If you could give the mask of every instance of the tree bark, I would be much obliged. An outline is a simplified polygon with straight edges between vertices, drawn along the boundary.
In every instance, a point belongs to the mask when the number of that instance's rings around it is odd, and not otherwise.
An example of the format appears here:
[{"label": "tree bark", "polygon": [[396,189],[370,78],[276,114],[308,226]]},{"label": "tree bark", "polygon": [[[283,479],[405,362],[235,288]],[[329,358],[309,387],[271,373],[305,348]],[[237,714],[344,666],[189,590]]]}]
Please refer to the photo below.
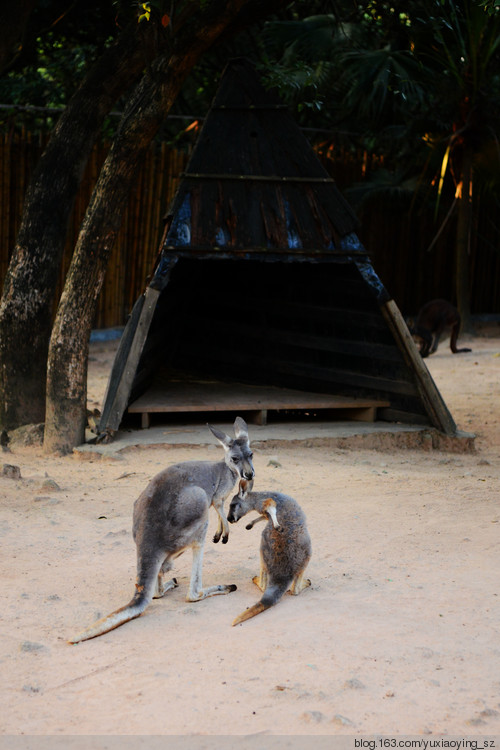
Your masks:
[{"label": "tree bark", "polygon": [[55,292],[70,214],[85,165],[104,118],[115,102],[141,74],[146,63],[157,55],[159,39],[155,25],[133,23],[124,30],[113,45],[98,60],[60,118],[48,145],[38,163],[26,194],[21,225],[6,277],[0,307],[0,425],[5,429],[13,429],[23,424],[44,421],[45,407],[47,353],[52,324]]},{"label": "tree bark", "polygon": [[173,53],[160,56],[144,77],[133,94],[94,191],[79,237],[53,328],[49,351],[44,449],[48,452],[66,453],[84,441],[88,344],[97,299],[101,289],[109,256],[118,231],[128,195],[138,164],[174,101],[187,75],[199,58],[223,33],[270,13],[284,4],[283,0],[213,0],[209,3],[189,2],[174,25],[175,40]]}]

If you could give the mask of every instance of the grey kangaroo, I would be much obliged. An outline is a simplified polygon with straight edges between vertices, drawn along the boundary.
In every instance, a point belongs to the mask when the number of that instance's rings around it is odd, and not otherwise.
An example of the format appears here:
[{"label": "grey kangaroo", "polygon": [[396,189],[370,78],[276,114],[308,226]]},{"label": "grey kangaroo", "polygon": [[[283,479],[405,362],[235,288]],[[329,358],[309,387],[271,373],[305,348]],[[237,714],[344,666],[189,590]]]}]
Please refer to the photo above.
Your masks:
[{"label": "grey kangaroo", "polygon": [[218,526],[213,541],[227,543],[229,530],[223,504],[238,478],[253,480],[254,471],[247,426],[243,419],[237,417],[234,424],[235,439],[209,425],[210,430],[224,448],[224,461],[191,461],[172,465],[155,476],[135,502],[133,514],[133,536],[137,549],[137,577],[135,594],[129,603],[96,622],[68,642],[77,643],[101,635],[141,615],[153,598],[158,598],[177,585],[176,578],[166,580],[166,574],[172,569],[172,561],[190,547],[193,554],[192,570],[187,600],[193,602],[218,594],[226,594],[236,589],[235,584],[217,585],[202,588],[202,559],[208,523],[208,509],[212,504],[218,514]]},{"label": "grey kangaroo", "polygon": [[290,587],[291,594],[297,595],[305,588],[311,585],[311,581],[304,578],[304,573],[311,556],[312,548],[304,513],[297,502],[289,496],[275,492],[251,492],[253,482],[241,479],[238,493],[231,501],[227,520],[233,524],[251,510],[256,510],[260,515],[245,527],[250,530],[258,521],[268,520],[261,537],[260,557],[261,561],[260,575],[253,578],[253,582],[264,592],[261,600],[240,614],[233,622],[233,626],[253,617],[276,604]]}]

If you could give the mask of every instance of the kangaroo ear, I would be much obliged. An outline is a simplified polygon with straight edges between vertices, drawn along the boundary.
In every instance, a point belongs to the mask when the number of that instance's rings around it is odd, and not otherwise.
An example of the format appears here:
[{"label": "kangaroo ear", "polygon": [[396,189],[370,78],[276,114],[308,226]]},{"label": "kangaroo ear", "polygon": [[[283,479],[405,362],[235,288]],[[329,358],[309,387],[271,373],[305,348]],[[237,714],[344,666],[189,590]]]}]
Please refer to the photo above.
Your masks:
[{"label": "kangaroo ear", "polygon": [[209,424],[207,425],[212,433],[221,444],[225,447],[229,447],[232,443],[232,439],[222,431],[216,428]]},{"label": "kangaroo ear", "polygon": [[252,490],[253,484],[253,480],[240,479],[238,495],[239,495],[240,499],[244,499],[248,493]]},{"label": "kangaroo ear", "polygon": [[234,429],[236,438],[242,437],[248,439],[248,427],[246,423],[242,418],[238,416],[235,420],[234,425]]},{"label": "kangaroo ear", "polygon": [[269,498],[264,501],[263,506],[264,512],[268,515],[271,520],[272,524],[275,529],[279,531],[281,528],[277,518],[277,510],[275,501],[271,498]]}]

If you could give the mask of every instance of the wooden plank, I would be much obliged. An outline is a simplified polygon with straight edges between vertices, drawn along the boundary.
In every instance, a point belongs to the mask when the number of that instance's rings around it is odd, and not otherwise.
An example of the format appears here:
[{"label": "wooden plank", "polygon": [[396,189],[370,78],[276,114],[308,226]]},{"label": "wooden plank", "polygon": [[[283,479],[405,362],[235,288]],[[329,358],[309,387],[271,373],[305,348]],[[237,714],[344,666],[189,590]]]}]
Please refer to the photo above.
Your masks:
[{"label": "wooden plank", "polygon": [[390,402],[385,400],[347,397],[299,391],[269,386],[261,386],[213,381],[184,381],[156,384],[128,407],[128,412],[146,414],[168,412],[176,413],[183,412],[218,411],[248,411],[261,412],[256,418],[266,420],[265,412],[269,410],[312,409],[351,409],[360,411],[390,406]]},{"label": "wooden plank", "polygon": [[455,435],[457,431],[456,425],[416,346],[405,322],[394,300],[390,300],[380,307],[396,339],[405,358],[415,373],[417,385],[427,410],[429,418],[434,426],[448,435]]},{"label": "wooden plank", "polygon": [[372,406],[362,408],[348,409],[345,415],[348,420],[357,421],[370,422],[374,422],[376,419],[376,407]]},{"label": "wooden plank", "polygon": [[267,425],[268,417],[267,410],[263,409],[265,410],[261,410],[246,412],[246,417],[248,422],[261,426]]},{"label": "wooden plank", "polygon": [[138,319],[132,318],[130,322],[130,332],[125,329],[119,349],[116,356],[104,401],[104,407],[99,427],[100,434],[117,431],[127,404],[138,364],[160,292],[147,287],[142,304],[137,303],[136,314]]}]

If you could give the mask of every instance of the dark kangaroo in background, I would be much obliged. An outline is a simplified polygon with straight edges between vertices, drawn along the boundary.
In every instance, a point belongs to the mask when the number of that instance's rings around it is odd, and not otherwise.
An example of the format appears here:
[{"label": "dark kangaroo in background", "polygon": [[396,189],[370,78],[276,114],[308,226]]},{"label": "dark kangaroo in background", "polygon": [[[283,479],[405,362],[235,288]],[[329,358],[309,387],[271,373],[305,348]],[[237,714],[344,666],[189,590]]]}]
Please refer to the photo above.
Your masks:
[{"label": "dark kangaroo in background", "polygon": [[425,304],[418,313],[414,326],[410,328],[410,332],[421,341],[420,352],[423,359],[437,350],[440,338],[446,328],[451,327],[450,348],[453,353],[471,352],[470,348],[456,348],[457,340],[460,328],[461,320],[459,312],[451,303],[441,299],[436,299]]},{"label": "dark kangaroo in background", "polygon": [[311,585],[311,581],[304,578],[304,573],[310,559],[312,550],[310,537],[307,529],[305,514],[294,499],[281,493],[273,492],[251,492],[253,482],[242,479],[239,485],[239,493],[232,498],[228,514],[228,521],[233,524],[251,510],[256,510],[260,515],[245,527],[250,530],[258,521],[265,520],[269,521],[262,532],[260,551],[260,575],[253,578],[253,582],[264,592],[261,600],[240,614],[231,624],[236,625],[251,618],[276,604],[289,588],[292,594],[297,595],[305,588]]},{"label": "dark kangaroo in background", "polygon": [[191,461],[172,465],[155,476],[135,502],[133,514],[133,535],[137,548],[137,578],[135,594],[129,603],[96,622],[68,642],[75,643],[99,636],[141,615],[153,598],[158,598],[177,585],[176,579],[165,580],[165,574],[172,569],[172,561],[190,547],[193,553],[192,570],[187,600],[193,602],[218,594],[226,594],[236,589],[235,585],[216,585],[202,588],[202,559],[208,523],[208,510],[212,504],[219,516],[214,542],[227,542],[229,529],[223,503],[239,478],[252,481],[254,474],[247,424],[238,416],[234,422],[235,438],[231,438],[223,432],[209,425],[211,431],[224,448],[224,461]]}]

